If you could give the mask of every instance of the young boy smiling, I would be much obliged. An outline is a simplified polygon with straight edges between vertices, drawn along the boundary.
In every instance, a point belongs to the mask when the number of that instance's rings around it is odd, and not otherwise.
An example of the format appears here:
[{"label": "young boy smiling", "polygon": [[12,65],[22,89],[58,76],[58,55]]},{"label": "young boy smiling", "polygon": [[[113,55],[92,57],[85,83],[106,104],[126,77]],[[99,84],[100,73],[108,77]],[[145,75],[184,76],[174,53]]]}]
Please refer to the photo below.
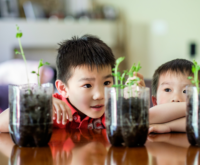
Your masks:
[{"label": "young boy smiling", "polygon": [[104,87],[106,86],[111,87],[113,83],[112,68],[115,63],[115,59],[113,54],[110,48],[103,42],[99,39],[92,36],[86,35],[80,38],[75,37],[60,44],[60,48],[59,48],[56,62],[57,66],[57,79],[55,83],[56,87],[60,94],[54,94],[54,97],[58,99],[57,101],[54,101],[54,109],[55,113],[54,120],[54,125],[60,127],[64,127],[66,126],[72,128],[81,128],[98,129],[105,128],[105,119],[104,114],[105,108],[104,101]]},{"label": "young boy smiling", "polygon": [[193,63],[187,60],[183,59],[177,59],[168,62],[160,66],[155,72],[153,76],[152,85],[152,100],[154,107],[150,108],[149,113],[149,120],[150,124],[149,132],[163,133],[172,132],[186,132],[186,117],[185,119],[186,111],[186,85],[192,85],[191,81],[188,78],[188,76],[194,76],[191,70]]}]

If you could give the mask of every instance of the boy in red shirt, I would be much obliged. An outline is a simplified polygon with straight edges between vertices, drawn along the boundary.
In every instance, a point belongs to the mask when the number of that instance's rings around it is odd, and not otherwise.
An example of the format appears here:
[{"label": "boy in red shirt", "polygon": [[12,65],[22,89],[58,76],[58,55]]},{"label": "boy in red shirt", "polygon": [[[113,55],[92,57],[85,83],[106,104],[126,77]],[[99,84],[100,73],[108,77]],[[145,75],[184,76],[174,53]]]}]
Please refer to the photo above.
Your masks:
[{"label": "boy in red shirt", "polygon": [[[73,128],[100,129],[105,128],[105,118],[104,114],[105,110],[104,87],[111,87],[113,83],[112,69],[115,63],[115,59],[111,49],[101,40],[93,36],[86,35],[79,38],[75,37],[60,44],[56,61],[57,71],[57,79],[55,83],[56,87],[60,94],[53,94],[53,105],[54,115],[53,119],[54,123],[54,127],[65,128]],[[4,112],[0,114],[0,132],[8,132],[9,114],[9,110],[5,110]],[[137,83],[141,86],[145,86],[143,78],[140,74],[136,75],[142,79]]]}]

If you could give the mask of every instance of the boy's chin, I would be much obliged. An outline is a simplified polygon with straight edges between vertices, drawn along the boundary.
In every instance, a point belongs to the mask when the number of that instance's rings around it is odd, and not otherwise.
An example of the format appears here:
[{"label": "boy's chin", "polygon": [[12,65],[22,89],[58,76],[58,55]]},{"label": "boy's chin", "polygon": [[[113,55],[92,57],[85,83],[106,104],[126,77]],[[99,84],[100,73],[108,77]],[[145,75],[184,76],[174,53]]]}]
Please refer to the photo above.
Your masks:
[{"label": "boy's chin", "polygon": [[94,119],[101,118],[103,116],[104,112],[97,114],[91,114],[87,116]]}]

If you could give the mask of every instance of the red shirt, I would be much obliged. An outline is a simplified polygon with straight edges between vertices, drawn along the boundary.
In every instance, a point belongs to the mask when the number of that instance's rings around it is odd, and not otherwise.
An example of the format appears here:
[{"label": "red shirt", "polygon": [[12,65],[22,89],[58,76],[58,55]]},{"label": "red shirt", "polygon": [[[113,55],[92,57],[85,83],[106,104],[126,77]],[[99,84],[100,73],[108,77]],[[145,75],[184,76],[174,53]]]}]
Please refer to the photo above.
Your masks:
[{"label": "red shirt", "polygon": [[96,119],[91,118],[87,116],[81,121],[81,117],[79,116],[77,111],[75,109],[68,101],[66,98],[62,97],[62,95],[56,93],[52,96],[54,97],[61,100],[65,102],[71,110],[73,118],[73,121],[69,122],[68,120],[66,125],[61,124],[63,123],[58,124],[56,119],[53,120],[53,123],[54,127],[62,128],[66,128],[81,129],[101,129],[105,128],[105,115],[103,114],[104,115],[100,118]]}]

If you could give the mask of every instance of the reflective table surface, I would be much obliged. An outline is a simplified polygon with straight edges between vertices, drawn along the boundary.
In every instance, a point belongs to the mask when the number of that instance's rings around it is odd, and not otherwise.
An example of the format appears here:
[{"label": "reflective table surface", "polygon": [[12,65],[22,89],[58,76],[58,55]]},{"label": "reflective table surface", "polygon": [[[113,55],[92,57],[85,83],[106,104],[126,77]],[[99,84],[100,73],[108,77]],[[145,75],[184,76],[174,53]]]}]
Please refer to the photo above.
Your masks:
[{"label": "reflective table surface", "polygon": [[16,146],[12,141],[10,135],[7,133],[0,133],[0,165],[8,164],[12,165],[26,165],[30,164],[37,165],[96,165],[103,165],[101,164],[110,165],[157,165],[195,165],[200,164],[200,148],[192,146],[188,143],[187,136],[185,133],[156,134],[150,134],[144,146],[131,148],[125,147],[114,147],[110,145],[107,139],[106,130],[76,130],[54,129],[51,139],[48,147],[34,148],[25,148]]}]

